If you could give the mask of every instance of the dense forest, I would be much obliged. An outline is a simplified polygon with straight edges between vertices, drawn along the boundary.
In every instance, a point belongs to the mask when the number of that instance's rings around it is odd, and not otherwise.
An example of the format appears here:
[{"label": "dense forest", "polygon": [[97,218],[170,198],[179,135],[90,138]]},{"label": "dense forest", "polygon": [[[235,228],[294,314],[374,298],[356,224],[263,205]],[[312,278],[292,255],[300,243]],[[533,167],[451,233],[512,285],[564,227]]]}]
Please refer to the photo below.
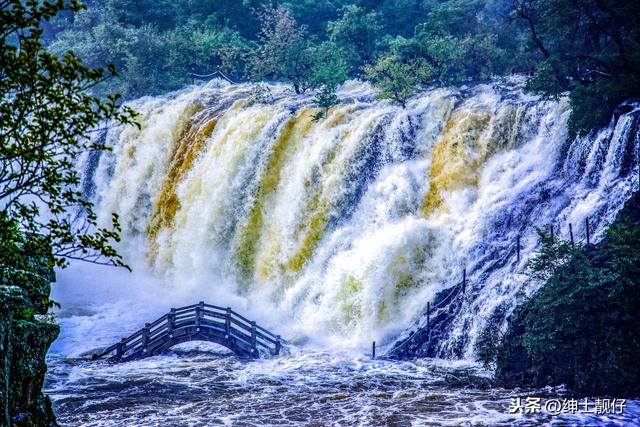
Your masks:
[{"label": "dense forest", "polygon": [[69,13],[47,23],[45,37],[51,51],[60,54],[71,49],[90,66],[99,67],[114,63],[121,76],[100,87],[103,92],[119,91],[127,98],[171,91],[191,82],[194,74],[206,75],[220,70],[235,81],[277,80],[291,83],[297,94],[316,89],[318,104],[328,106],[335,102],[334,89],[347,78],[367,79],[380,89],[380,96],[403,105],[412,94],[426,87],[452,85],[486,80],[492,77],[517,73],[529,75],[528,89],[549,96],[569,93],[573,110],[569,125],[573,133],[583,133],[606,122],[619,102],[640,95],[640,3],[611,0],[335,0],[327,2],[279,0],[183,0],[86,0],[87,9],[77,15]]}]

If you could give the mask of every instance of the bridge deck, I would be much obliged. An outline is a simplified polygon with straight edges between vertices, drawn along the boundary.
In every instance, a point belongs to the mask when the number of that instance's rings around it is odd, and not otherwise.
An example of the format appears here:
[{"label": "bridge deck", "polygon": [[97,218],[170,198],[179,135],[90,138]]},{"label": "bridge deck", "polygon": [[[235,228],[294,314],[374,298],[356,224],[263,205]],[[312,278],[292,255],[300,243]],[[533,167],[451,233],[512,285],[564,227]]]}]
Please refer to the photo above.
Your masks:
[{"label": "bridge deck", "polygon": [[239,314],[230,309],[207,304],[201,303],[175,309],[173,307],[170,312],[151,323],[146,323],[145,327],[99,353],[93,355],[93,359],[109,357],[113,360],[122,361],[134,360],[161,354],[173,346],[184,342],[200,340],[217,343],[231,350],[239,357],[252,359],[267,355],[274,356],[279,355],[286,341]]}]

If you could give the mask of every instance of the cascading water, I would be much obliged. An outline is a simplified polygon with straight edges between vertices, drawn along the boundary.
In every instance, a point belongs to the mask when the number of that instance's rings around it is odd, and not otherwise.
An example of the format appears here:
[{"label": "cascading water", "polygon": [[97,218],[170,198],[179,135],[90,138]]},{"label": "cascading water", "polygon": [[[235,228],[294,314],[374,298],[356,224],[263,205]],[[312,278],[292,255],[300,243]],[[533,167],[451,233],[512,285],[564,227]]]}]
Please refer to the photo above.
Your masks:
[{"label": "cascading water", "polygon": [[[258,93],[251,85],[231,85],[217,81],[164,96],[134,101],[141,127],[112,128],[101,135],[113,151],[83,158],[84,188],[96,203],[100,221],[110,221],[112,211],[120,215],[123,239],[119,249],[134,271],[134,277],[123,271],[79,269],[76,264],[63,273],[53,296],[62,302],[62,336],[53,347],[48,389],[64,421],[77,425],[198,425],[204,419],[211,423],[288,424],[321,421],[350,425],[379,425],[420,421],[456,426],[471,420],[492,425],[537,424],[551,418],[519,418],[505,413],[511,391],[486,388],[486,373],[460,368],[470,362],[399,363],[361,358],[373,340],[388,347],[424,323],[423,310],[440,292],[458,284],[466,267],[468,282],[465,298],[427,349],[429,354],[448,359],[472,359],[475,341],[483,329],[504,327],[507,315],[540,285],[525,274],[526,262],[538,245],[535,227],[551,225],[566,238],[570,222],[578,239],[584,237],[583,221],[589,217],[594,242],[638,185],[640,105],[626,105],[607,127],[584,138],[569,139],[566,126],[569,110],[566,100],[546,100],[524,93],[521,77],[469,88],[432,90],[414,97],[404,109],[376,99],[369,85],[349,81],[337,92],[341,102],[319,117],[312,96],[294,96],[285,86],[272,85]],[[119,365],[93,364],[64,359],[113,342],[174,306],[201,301],[235,308],[305,349],[285,360],[268,360],[247,365],[217,356],[187,353]],[[622,421],[640,418],[637,401]],[[515,259],[516,236],[521,236],[521,261]],[[121,400],[128,398],[141,401],[134,411]]]},{"label": "cascading water", "polygon": [[[373,339],[387,344],[416,319],[436,293],[458,282],[465,266],[469,276],[470,296],[437,350],[440,356],[472,357],[474,338],[498,308],[503,317],[538,285],[522,275],[526,258],[536,249],[536,226],[553,225],[564,232],[571,222],[579,234],[585,218],[589,215],[596,240],[636,185],[638,111],[635,107],[599,133],[567,142],[566,122],[569,111],[566,101],[546,101],[522,93],[518,79],[457,91],[437,89],[420,95],[403,109],[375,99],[367,85],[351,82],[338,93],[343,102],[317,121],[311,97],[291,96],[284,87],[272,86],[270,103],[257,102],[249,85],[228,85],[217,82],[162,97],[136,101],[142,128],[111,129],[106,137],[114,152],[101,156],[94,177],[99,216],[108,219],[111,212],[119,212],[123,225],[123,252],[128,261],[148,263],[169,294],[176,288],[189,289],[203,299],[241,300],[248,310],[268,318],[289,336],[356,346],[368,345]],[[522,257],[518,264],[512,254],[516,236],[522,235]],[[144,261],[133,257],[144,253]]]}]

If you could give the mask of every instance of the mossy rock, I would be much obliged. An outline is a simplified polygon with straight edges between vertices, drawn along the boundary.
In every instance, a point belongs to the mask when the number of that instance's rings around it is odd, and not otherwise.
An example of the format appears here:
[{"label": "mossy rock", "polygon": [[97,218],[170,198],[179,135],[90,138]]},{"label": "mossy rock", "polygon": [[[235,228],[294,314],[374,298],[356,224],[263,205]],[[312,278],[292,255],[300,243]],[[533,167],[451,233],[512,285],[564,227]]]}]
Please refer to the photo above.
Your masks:
[{"label": "mossy rock", "polygon": [[58,337],[59,325],[39,320],[37,315],[46,313],[49,305],[50,280],[54,277],[53,272],[38,263],[43,263],[48,266],[46,259],[32,257],[33,264],[21,267],[16,274],[4,275],[4,278],[13,277],[13,282],[19,286],[0,285],[0,426],[22,427],[39,426],[57,426],[50,399],[41,392],[47,368],[45,358],[51,343]]}]

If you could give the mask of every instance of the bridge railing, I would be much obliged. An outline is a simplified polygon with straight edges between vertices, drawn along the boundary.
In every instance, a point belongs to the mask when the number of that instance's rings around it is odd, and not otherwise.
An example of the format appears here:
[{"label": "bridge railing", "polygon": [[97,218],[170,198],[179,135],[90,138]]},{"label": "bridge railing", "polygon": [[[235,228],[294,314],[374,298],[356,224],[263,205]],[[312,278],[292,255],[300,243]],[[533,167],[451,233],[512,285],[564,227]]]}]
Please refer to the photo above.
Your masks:
[{"label": "bridge railing", "polygon": [[190,328],[195,328],[198,332],[203,328],[207,328],[221,334],[223,333],[226,339],[233,339],[242,343],[245,347],[249,347],[253,356],[258,356],[261,349],[274,355],[278,355],[286,341],[238,313],[227,307],[221,307],[200,302],[200,303],[178,308],[172,308],[170,312],[162,316],[153,322],[145,324],[143,328],[93,356],[94,359],[100,358],[112,354],[115,359],[129,358],[137,355],[141,357],[148,353],[152,353],[174,337],[174,333]]},{"label": "bridge railing", "polygon": [[[409,345],[413,340],[417,333],[424,331],[428,331],[432,325],[432,321],[451,309],[451,304],[460,293],[464,299],[468,283],[466,267],[463,271],[463,276],[462,281],[451,287],[450,293],[444,298],[434,305],[428,302],[426,310],[421,317],[422,320],[426,315],[426,322],[418,326],[406,337],[393,343],[391,347],[386,354],[387,357],[393,357],[396,353]],[[590,221],[590,217],[586,217],[584,221],[583,235],[579,236],[575,233],[576,229],[572,223],[568,223],[568,240],[573,245],[592,245],[592,237],[593,225]],[[507,258],[515,257],[518,263],[521,259],[521,235],[518,233],[514,243],[507,248]],[[550,234],[552,240],[558,239],[562,240],[554,225],[550,224],[544,230]],[[640,168],[639,170],[639,186],[640,184]],[[542,231],[536,227],[536,232]]]}]

